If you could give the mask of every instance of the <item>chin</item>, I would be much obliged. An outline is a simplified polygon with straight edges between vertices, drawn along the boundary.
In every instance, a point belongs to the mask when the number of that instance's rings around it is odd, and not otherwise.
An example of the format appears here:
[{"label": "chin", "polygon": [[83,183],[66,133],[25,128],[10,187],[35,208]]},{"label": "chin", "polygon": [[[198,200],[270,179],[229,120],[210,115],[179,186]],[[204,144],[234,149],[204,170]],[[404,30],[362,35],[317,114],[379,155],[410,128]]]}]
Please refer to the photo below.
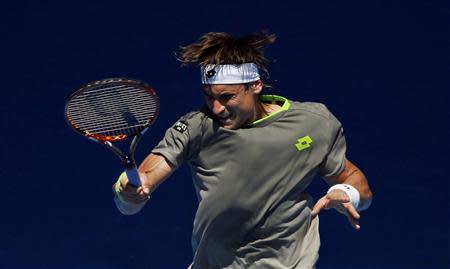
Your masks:
[{"label": "chin", "polygon": [[238,129],[244,125],[244,123],[239,120],[235,118],[230,121],[222,122],[219,121],[220,125],[224,128],[227,129],[234,130]]},{"label": "chin", "polygon": [[226,124],[222,124],[222,127],[226,129],[234,130],[239,128],[239,126],[235,123],[230,123]]},{"label": "chin", "polygon": [[231,125],[222,125],[223,128],[232,130],[237,129],[235,126]]},{"label": "chin", "polygon": [[246,125],[243,123],[231,123],[233,124],[229,124],[222,127],[228,129],[232,130],[236,130],[241,128]]}]

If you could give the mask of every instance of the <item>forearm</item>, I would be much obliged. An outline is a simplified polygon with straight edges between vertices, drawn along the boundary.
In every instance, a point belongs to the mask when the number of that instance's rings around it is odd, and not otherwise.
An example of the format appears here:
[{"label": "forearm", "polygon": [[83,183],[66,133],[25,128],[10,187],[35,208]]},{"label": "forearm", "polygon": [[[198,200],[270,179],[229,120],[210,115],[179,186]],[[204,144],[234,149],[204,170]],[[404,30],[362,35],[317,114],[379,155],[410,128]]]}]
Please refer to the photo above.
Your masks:
[{"label": "forearm", "polygon": [[152,153],[147,156],[144,160],[139,167],[139,171],[143,182],[143,186],[148,189],[148,194],[151,194],[165,179],[171,175],[176,168],[168,162],[164,156],[157,154]]},{"label": "forearm", "polygon": [[122,173],[117,182],[113,186],[113,190],[115,194],[114,200],[120,212],[126,215],[132,215],[138,213],[145,205],[151,194],[156,188],[160,184],[173,172],[174,168],[168,163],[164,157],[160,155],[150,154],[142,163],[139,168],[139,175],[141,180],[142,186],[137,187],[137,188],[129,184],[125,173]]},{"label": "forearm", "polygon": [[354,170],[349,171],[349,175],[346,178],[342,183],[345,184],[349,184],[353,186],[359,191],[361,200],[367,200],[372,199],[372,193],[369,186],[367,179],[363,173],[362,171],[357,168],[353,169]]},{"label": "forearm", "polygon": [[360,195],[360,205],[362,208],[366,208],[370,205],[373,195],[369,186],[367,178],[361,170],[348,160],[346,160],[345,169],[337,176],[328,178],[329,185],[342,184],[347,184],[351,185],[357,189]]}]

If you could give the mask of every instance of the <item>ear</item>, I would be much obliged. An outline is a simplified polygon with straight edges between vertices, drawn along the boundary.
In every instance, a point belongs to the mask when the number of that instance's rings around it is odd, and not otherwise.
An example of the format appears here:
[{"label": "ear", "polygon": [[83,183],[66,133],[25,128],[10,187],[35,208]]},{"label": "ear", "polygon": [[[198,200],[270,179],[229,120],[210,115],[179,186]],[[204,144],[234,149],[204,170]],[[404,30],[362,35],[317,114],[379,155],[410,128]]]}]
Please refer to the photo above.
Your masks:
[{"label": "ear", "polygon": [[251,89],[254,94],[260,94],[262,92],[263,88],[263,82],[260,80],[258,80],[252,83],[254,84],[251,85]]}]

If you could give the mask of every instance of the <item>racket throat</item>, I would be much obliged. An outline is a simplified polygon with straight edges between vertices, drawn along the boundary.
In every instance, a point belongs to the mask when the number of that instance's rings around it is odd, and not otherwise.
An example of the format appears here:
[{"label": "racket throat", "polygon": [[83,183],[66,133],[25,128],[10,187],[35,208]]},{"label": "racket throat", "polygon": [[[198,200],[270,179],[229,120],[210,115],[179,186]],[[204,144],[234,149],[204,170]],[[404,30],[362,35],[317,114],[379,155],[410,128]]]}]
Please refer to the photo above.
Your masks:
[{"label": "racket throat", "polygon": [[119,157],[119,158],[122,162],[126,172],[129,184],[130,184],[136,187],[141,186],[141,183],[138,170],[135,161],[133,157],[135,146],[134,148],[130,154],[128,155],[123,154],[121,150],[108,141],[104,141],[103,144]]},{"label": "racket throat", "polygon": [[135,161],[132,154],[126,155],[117,147],[109,141],[105,141],[101,143],[108,148],[110,150],[117,156],[118,156],[125,168],[130,168],[134,166],[135,166]]},{"label": "racket throat", "polygon": [[122,160],[126,169],[127,169],[131,168],[136,167],[136,163],[133,157],[126,155],[128,156],[124,156],[123,160]]}]

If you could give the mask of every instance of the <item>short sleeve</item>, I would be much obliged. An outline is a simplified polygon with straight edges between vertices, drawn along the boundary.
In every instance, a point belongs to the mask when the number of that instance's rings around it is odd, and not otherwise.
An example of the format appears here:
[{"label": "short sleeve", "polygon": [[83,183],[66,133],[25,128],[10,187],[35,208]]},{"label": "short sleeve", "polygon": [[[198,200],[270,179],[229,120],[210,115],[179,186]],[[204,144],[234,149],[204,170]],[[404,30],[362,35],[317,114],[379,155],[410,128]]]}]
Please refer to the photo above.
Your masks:
[{"label": "short sleeve", "polygon": [[334,176],[337,175],[343,171],[345,165],[346,155],[346,143],[344,134],[343,129],[341,123],[337,120],[335,116],[330,113],[329,118],[327,122],[326,128],[328,128],[330,145],[329,150],[319,168],[319,174],[324,177]]},{"label": "short sleeve", "polygon": [[164,137],[152,151],[152,153],[162,155],[173,165],[177,167],[181,165],[192,158],[195,153],[195,149],[198,147],[199,139],[197,138],[201,137],[201,119],[202,121],[201,112],[192,112],[182,117],[166,131]]}]

